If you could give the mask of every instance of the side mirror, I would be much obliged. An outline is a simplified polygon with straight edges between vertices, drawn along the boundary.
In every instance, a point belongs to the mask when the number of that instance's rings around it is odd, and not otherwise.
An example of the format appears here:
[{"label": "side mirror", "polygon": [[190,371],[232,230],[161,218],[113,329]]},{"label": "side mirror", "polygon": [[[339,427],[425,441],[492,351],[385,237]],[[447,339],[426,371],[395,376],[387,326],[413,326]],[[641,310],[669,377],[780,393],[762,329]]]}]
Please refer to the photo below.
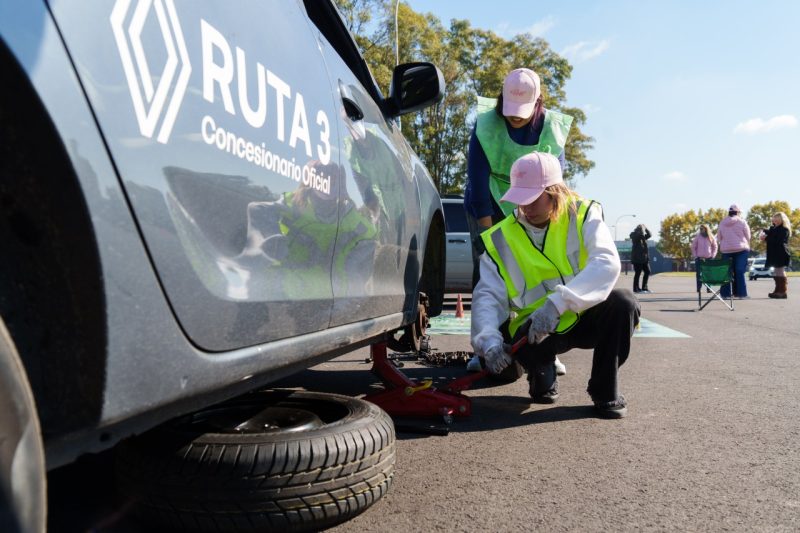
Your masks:
[{"label": "side mirror", "polygon": [[443,98],[445,89],[443,76],[440,70],[431,63],[423,62],[400,64],[394,70],[388,98],[384,102],[386,106],[386,111],[392,116],[397,116],[417,111],[439,102]]}]

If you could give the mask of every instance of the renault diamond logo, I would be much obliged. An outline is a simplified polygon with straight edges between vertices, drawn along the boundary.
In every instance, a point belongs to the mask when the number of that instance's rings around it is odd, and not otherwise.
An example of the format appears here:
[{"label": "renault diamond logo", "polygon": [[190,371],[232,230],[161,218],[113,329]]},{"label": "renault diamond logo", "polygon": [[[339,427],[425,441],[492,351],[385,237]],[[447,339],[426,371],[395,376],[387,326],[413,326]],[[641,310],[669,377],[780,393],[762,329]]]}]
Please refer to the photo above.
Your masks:
[{"label": "renault diamond logo", "polygon": [[[140,131],[145,137],[152,138],[160,122],[157,139],[161,143],[167,142],[187,87],[191,69],[184,39],[172,0],[137,0],[131,16],[127,21],[131,0],[117,0],[111,14],[110,21],[123,65]],[[161,74],[151,72],[141,39],[144,25],[153,9],[164,43],[167,58]]]}]

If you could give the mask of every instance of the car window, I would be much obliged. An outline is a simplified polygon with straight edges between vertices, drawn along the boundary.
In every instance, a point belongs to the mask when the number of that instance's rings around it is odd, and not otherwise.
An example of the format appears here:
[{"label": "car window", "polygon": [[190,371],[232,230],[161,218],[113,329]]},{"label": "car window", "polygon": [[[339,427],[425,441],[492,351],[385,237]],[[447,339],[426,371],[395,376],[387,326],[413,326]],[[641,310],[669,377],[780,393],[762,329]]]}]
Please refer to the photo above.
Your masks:
[{"label": "car window", "polygon": [[336,7],[328,1],[314,0],[303,0],[309,18],[348,67],[368,91],[376,102],[380,102],[383,97],[379,88],[350,33],[343,23]]},{"label": "car window", "polygon": [[447,232],[468,232],[469,230],[467,224],[464,208],[462,203],[443,203],[444,210],[446,229]]}]

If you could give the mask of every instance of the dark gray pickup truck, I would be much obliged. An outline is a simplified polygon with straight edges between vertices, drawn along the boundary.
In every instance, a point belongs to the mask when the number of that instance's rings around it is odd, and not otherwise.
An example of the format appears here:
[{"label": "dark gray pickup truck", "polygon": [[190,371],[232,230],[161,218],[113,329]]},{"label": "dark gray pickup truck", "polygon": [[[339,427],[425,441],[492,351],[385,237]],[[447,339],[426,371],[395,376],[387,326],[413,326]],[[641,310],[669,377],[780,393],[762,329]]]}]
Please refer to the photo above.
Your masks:
[{"label": "dark gray pickup truck", "polygon": [[360,400],[332,395],[266,390],[267,384],[359,346],[400,336],[413,345],[421,297],[434,317],[441,309],[444,285],[444,228],[441,202],[428,173],[401,134],[396,117],[436,103],[444,92],[441,72],[427,62],[397,65],[388,95],[381,93],[334,5],[328,0],[206,2],[171,0],[1,0],[0,5],[0,129],[2,133],[0,207],[0,531],[43,531],[46,524],[46,472],[86,454],[116,447],[121,491],[138,501],[141,517],[159,530],[318,530],[360,513],[389,488],[394,470],[394,429],[383,411]]}]

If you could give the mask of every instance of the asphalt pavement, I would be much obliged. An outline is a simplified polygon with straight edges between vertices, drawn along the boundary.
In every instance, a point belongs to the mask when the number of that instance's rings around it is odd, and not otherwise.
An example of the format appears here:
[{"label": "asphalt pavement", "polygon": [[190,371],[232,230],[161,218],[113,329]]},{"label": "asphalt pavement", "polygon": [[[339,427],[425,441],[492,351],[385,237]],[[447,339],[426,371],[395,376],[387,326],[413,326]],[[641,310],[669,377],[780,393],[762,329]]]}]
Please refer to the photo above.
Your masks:
[{"label": "asphalt pavement", "polygon": [[[633,339],[631,356],[620,372],[620,387],[629,402],[627,418],[615,421],[596,418],[585,390],[591,363],[590,350],[574,350],[561,356],[568,374],[560,378],[560,399],[555,405],[529,404],[525,379],[503,386],[483,379],[465,393],[473,400],[473,415],[446,426],[441,418],[425,422],[450,431],[446,437],[413,432],[398,432],[396,476],[388,494],[364,513],[332,531],[787,531],[800,531],[800,300],[800,278],[790,278],[790,299],[769,300],[770,279],[747,283],[752,299],[735,301],[734,312],[715,301],[699,313],[693,277],[652,276],[650,294],[639,295],[644,323]],[[370,370],[369,351],[366,347],[324,363],[282,381],[277,385],[361,396],[382,387]],[[84,504],[93,494],[75,490],[73,477],[60,476],[50,491],[56,498],[51,531],[70,531],[88,516]],[[469,351],[468,318],[462,324],[434,320],[431,343],[435,353]],[[407,376],[441,384],[466,373],[463,367],[428,367],[412,356],[399,356]],[[136,525],[113,515],[126,512],[117,508],[97,531],[138,532]],[[91,458],[101,475],[108,475],[102,458]],[[621,276],[618,286],[628,288],[633,277]],[[109,483],[95,483],[95,498]]]},{"label": "asphalt pavement", "polygon": [[[663,328],[663,336],[635,335],[629,361],[620,370],[621,388],[629,402],[628,417],[621,420],[596,419],[585,391],[591,364],[591,351],[575,350],[560,356],[568,371],[560,380],[560,400],[553,406],[528,403],[526,380],[498,386],[486,382],[466,393],[473,399],[473,416],[453,423],[447,437],[400,433],[395,481],[388,495],[360,516],[334,531],[796,531],[800,528],[800,394],[800,292],[786,300],[770,300],[766,295],[774,287],[770,279],[747,283],[752,299],[734,301],[734,312],[715,301],[699,313],[693,277],[652,276],[650,286],[652,293],[639,295],[644,319]],[[369,352],[365,348],[309,370],[320,375],[318,385],[352,393],[361,386],[375,387],[371,374],[360,371]],[[430,368],[405,360],[404,371],[414,378],[430,377],[443,382],[464,372],[459,368]],[[432,346],[441,351],[470,350],[468,335],[433,335]],[[621,276],[618,286],[628,288],[632,277]],[[789,288],[800,287],[800,279],[792,278]]]}]

